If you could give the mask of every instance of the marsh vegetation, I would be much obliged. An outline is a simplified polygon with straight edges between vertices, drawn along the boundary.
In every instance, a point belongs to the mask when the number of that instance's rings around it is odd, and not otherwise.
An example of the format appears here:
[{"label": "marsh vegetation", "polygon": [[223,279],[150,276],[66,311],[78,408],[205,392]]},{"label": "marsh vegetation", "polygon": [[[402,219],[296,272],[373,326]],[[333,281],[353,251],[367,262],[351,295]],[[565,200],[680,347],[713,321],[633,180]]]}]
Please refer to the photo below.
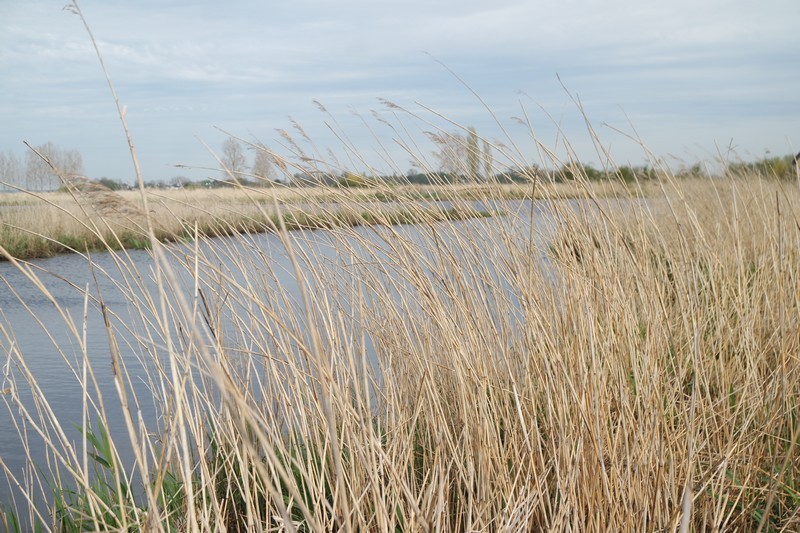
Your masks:
[{"label": "marsh vegetation", "polygon": [[[5,525],[36,522],[53,529],[274,530],[673,530],[684,518],[697,530],[792,530],[800,525],[798,437],[799,194],[793,184],[753,175],[679,181],[668,177],[642,186],[636,198],[595,198],[591,183],[579,182],[588,199],[570,200],[542,183],[528,185],[547,193],[546,211],[478,189],[503,216],[445,223],[417,200],[396,199],[396,207],[413,213],[416,231],[408,233],[403,226],[331,227],[321,233],[289,232],[278,220],[275,236],[288,259],[298,289],[290,291],[277,284],[251,236],[237,232],[223,241],[198,234],[190,244],[149,243],[152,262],[144,272],[121,251],[110,251],[119,269],[104,274],[123,289],[138,320],[122,322],[98,293],[85,288],[86,305],[105,316],[108,325],[85,331],[79,316],[61,315],[73,339],[61,348],[83,393],[81,421],[55,418],[13,330],[2,328],[6,372],[3,398],[19,425],[23,443],[37,433],[46,449],[47,462],[23,473],[6,470],[21,494]],[[102,336],[109,347],[103,360],[89,360],[85,336]],[[101,393],[92,376],[109,366],[116,392]],[[323,235],[328,252],[298,244],[297,235]],[[106,419],[110,403],[119,407],[125,429],[115,422]],[[156,405],[156,421],[140,418],[142,404]],[[331,198],[304,200],[324,211]],[[133,353],[145,370],[129,374]],[[44,275],[15,262],[28,277]],[[148,382],[149,398],[134,382]]]},{"label": "marsh vegetation", "polygon": [[[714,178],[697,171],[681,178],[655,159],[646,179],[608,164],[590,173],[567,143],[550,151],[529,133],[545,168],[562,168],[559,177],[527,171],[526,149],[508,148],[459,125],[466,165],[459,182],[425,187],[378,184],[354,175],[336,186],[253,190],[241,183],[229,190],[164,192],[141,189],[119,193],[85,184],[55,193],[0,198],[3,303],[0,313],[0,354],[3,358],[4,446],[12,437],[21,451],[15,464],[1,447],[0,460],[10,491],[0,521],[9,530],[242,531],[795,531],[800,527],[800,190],[772,169],[727,166]],[[50,263],[22,259],[73,251],[86,267],[79,281]],[[411,142],[406,145],[425,175],[437,174]],[[301,166],[310,160],[299,149],[279,167]],[[518,168],[514,185],[491,179]],[[439,130],[432,135],[448,147],[455,137]],[[24,336],[32,332],[43,344],[34,350]]]}]

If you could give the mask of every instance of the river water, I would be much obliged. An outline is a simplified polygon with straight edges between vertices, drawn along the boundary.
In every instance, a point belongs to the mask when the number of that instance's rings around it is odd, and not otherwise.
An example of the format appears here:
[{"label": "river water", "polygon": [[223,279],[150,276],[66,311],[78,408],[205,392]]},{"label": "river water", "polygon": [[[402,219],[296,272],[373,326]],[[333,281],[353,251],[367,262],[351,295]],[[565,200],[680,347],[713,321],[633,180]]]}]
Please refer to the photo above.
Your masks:
[{"label": "river water", "polygon": [[[149,251],[132,251],[121,254],[93,253],[90,261],[76,254],[33,261],[20,268],[8,262],[0,262],[0,362],[3,366],[2,384],[4,407],[0,405],[0,459],[6,470],[24,484],[35,468],[47,472],[53,458],[45,453],[44,441],[63,439],[79,453],[84,408],[81,384],[84,358],[89,361],[98,390],[90,397],[103,398],[111,435],[121,435],[119,454],[125,456],[126,433],[114,378],[110,344],[100,303],[105,307],[129,378],[130,394],[135,394],[144,423],[155,430],[158,411],[143,362],[148,359],[141,346],[162,346],[167,338],[141,338],[151,332],[160,312],[153,256]],[[225,285],[251,282],[255,273],[242,271],[260,265],[263,294],[281,295],[274,305],[284,308],[286,318],[299,315],[301,306],[298,280],[284,243],[273,233],[234,238],[209,239],[198,250],[206,265],[217,262],[215,269],[205,269],[193,262],[196,252],[191,244],[170,246],[170,262],[177,274],[171,291],[184,294],[195,305],[204,305],[198,295],[225,294]],[[310,261],[322,262],[341,284],[356,287],[360,281],[349,278],[348,267],[358,260],[359,250],[367,250],[374,261],[377,247],[386,244],[379,228],[354,228],[350,249],[343,255],[339,238],[324,230],[293,233],[290,237],[301,263]],[[555,217],[546,203],[520,202],[503,202],[503,214],[487,219],[446,223],[438,226],[457,233],[463,227],[472,240],[485,231],[488,239],[496,226],[514,224],[524,240],[531,216],[547,219]],[[430,227],[403,226],[390,229],[407,239],[427,242]],[[12,481],[0,484],[0,505],[24,505]],[[64,435],[50,426],[36,429],[40,414],[51,410]],[[327,290],[304,279],[311,292]],[[37,505],[52,498],[50,494],[40,494]],[[203,279],[204,272],[211,272],[217,279]],[[366,348],[372,358],[373,349],[368,338]],[[246,306],[248,302],[236,301],[229,306]],[[487,265],[496,264],[497,257],[487,259]],[[34,395],[31,383],[42,392]],[[500,248],[493,242],[493,254]]]}]

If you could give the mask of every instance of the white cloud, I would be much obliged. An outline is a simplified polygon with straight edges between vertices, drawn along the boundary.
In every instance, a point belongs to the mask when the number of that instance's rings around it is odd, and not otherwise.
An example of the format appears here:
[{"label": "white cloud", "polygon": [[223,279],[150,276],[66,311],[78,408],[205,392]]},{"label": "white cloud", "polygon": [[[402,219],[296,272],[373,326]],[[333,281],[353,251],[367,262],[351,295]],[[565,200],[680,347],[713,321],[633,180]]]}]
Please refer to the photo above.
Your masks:
[{"label": "white cloud", "polygon": [[[167,172],[166,163],[206,157],[193,137],[218,125],[267,135],[277,127],[286,127],[286,115],[296,116],[312,136],[331,139],[311,100],[318,99],[348,125],[351,108],[367,115],[381,96],[408,107],[420,101],[459,121],[474,124],[491,136],[501,132],[468,89],[423,51],[455,70],[504,120],[518,112],[519,90],[531,95],[528,106],[542,105],[571,128],[581,128],[581,119],[554,74],[559,73],[568,90],[578,94],[593,118],[624,124],[624,111],[639,123],[637,127],[658,137],[658,149],[671,150],[680,143],[712,142],[735,133],[748,148],[769,141],[774,154],[788,150],[800,119],[796,93],[800,78],[792,53],[800,48],[800,33],[795,28],[796,0],[720,0],[659,2],[624,0],[544,0],[466,1],[302,0],[280,3],[246,0],[223,5],[218,2],[175,0],[84,0],[80,3],[98,41],[111,76],[148,151],[139,155],[152,173]],[[0,147],[17,143],[20,133],[39,132],[43,136],[82,139],[87,170],[98,175],[124,174],[127,162],[117,163],[93,150],[101,132],[117,127],[110,98],[90,43],[77,17],[61,10],[66,0],[39,1],[0,0],[0,74],[7,97],[0,101]],[[536,111],[536,124],[547,138],[556,130],[548,117]],[[167,141],[178,137],[188,139],[179,145]],[[748,123],[763,124],[765,129],[747,128]]]}]

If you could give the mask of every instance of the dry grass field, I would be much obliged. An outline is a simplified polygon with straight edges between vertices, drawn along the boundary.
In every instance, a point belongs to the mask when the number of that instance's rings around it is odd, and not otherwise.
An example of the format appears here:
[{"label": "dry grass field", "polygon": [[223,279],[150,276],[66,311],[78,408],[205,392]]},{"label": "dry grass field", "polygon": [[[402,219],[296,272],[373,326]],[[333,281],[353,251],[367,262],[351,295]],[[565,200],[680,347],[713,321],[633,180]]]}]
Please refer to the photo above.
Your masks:
[{"label": "dry grass field", "polygon": [[[654,160],[659,172],[644,183],[594,182],[576,169],[569,184],[544,183],[536,174],[523,186],[479,184],[472,164],[473,184],[449,187],[293,188],[111,193],[94,187],[69,194],[0,195],[0,252],[9,268],[39,290],[34,299],[47,306],[47,320],[33,312],[28,318],[53,336],[48,355],[69,367],[62,377],[81,391],[79,421],[56,417],[57,390],[32,371],[33,360],[0,308],[1,400],[29,460],[19,471],[0,458],[0,469],[18,496],[0,506],[0,524],[9,531],[267,531],[312,532],[567,531],[800,532],[800,190],[798,184],[755,172],[680,180]],[[47,291],[37,264],[22,258],[103,250],[115,268],[101,268],[94,253],[84,255],[88,271],[120,289],[112,302],[90,286],[71,285],[85,310],[77,314]],[[560,134],[558,150],[545,149],[531,130],[530,138],[549,169],[580,160]],[[492,143],[497,174],[508,168],[530,168],[523,153]],[[424,162],[400,123],[394,141]],[[120,102],[105,71],[130,146],[135,168],[139,168]],[[397,119],[413,123],[420,117],[391,104]],[[102,340],[102,360],[90,357],[89,340]],[[46,460],[32,465],[35,455],[31,442],[42,443]],[[134,261],[127,248],[146,248],[148,261]],[[270,250],[252,233],[273,232]],[[270,253],[285,259],[285,272],[275,271]],[[423,133],[444,134],[422,116]],[[590,127],[599,158],[610,157]],[[302,162],[303,150],[290,138],[284,140]],[[89,313],[102,316],[101,326],[89,328]],[[143,405],[154,406],[157,416],[146,420]],[[0,286],[19,295],[1,275]],[[490,218],[475,205],[491,205]],[[22,295],[17,308],[32,309]],[[290,274],[293,288],[278,281]]]},{"label": "dry grass field", "polygon": [[[292,262],[300,294],[264,288],[271,275],[258,256],[239,253],[252,245],[245,234],[231,232],[239,248],[202,237],[181,251],[191,257],[176,264],[168,247],[150,241],[159,291],[155,298],[137,296],[137,265],[129,265],[114,282],[127,287],[140,317],[136,352],[154,364],[147,380],[162,415],[156,432],[144,429],[129,391],[125,357],[115,348],[120,326],[111,321],[106,331],[118,395],[98,398],[85,371],[85,417],[101,429],[86,433],[78,448],[103,461],[88,461],[58,438],[48,437],[49,466],[20,484],[33,495],[54,478],[78,487],[76,493],[56,494],[48,515],[22,503],[3,517],[8,528],[24,518],[56,530],[265,531],[795,531],[800,529],[800,198],[796,185],[753,175],[644,183],[638,193],[615,198],[580,180],[568,189],[537,184],[538,193],[551,198],[546,214],[514,211],[510,194],[477,187],[467,197],[499,200],[502,217],[445,223],[416,199],[397,194],[391,207],[411,212],[419,232],[388,225],[367,229],[335,224],[326,234],[344,263],[332,262],[297,244],[278,218],[275,230]],[[231,225],[277,205],[324,211],[335,205],[375,203],[352,192],[286,191],[257,192],[152,193],[153,220],[188,228],[206,215]],[[40,406],[26,421],[45,435],[61,434],[63,422],[48,415],[47,396],[22,369],[7,375],[3,398],[13,409],[32,393]],[[113,435],[103,432],[104,402],[121,404],[128,431]],[[15,348],[14,331],[1,330],[0,347],[12,368],[23,369],[26,355]],[[70,211],[80,227],[102,227],[110,218]],[[132,470],[115,453],[120,442],[135,450]],[[173,281],[178,275],[191,277],[200,292],[182,292]],[[39,213],[74,209],[50,197]],[[75,343],[80,361],[81,327],[75,324]],[[135,196],[123,196],[126,205],[139,209]],[[124,223],[142,227],[133,214]],[[574,186],[585,198],[575,201]],[[129,490],[125,480],[140,480]]]},{"label": "dry grass field", "polygon": [[[428,203],[426,208],[448,219],[471,216],[469,212],[455,213],[436,205],[435,201],[526,198],[552,195],[564,198],[587,197],[588,191],[577,182],[551,185],[551,191],[533,190],[529,185],[469,184],[428,186],[387,185],[364,188],[309,187],[305,188],[278,187],[247,189],[243,188],[166,190],[146,189],[146,194],[156,237],[163,241],[191,240],[197,235],[212,236],[271,231],[277,230],[279,216],[291,229],[303,227],[322,227],[347,224],[353,225],[410,221],[412,213],[403,207],[403,203],[414,202]],[[147,223],[141,193],[137,191],[111,191],[98,185],[72,192],[16,193],[0,194],[0,244],[11,256],[21,259],[45,257],[60,253],[148,247]],[[615,184],[597,184],[593,193],[601,196],[627,194],[625,187]]]}]

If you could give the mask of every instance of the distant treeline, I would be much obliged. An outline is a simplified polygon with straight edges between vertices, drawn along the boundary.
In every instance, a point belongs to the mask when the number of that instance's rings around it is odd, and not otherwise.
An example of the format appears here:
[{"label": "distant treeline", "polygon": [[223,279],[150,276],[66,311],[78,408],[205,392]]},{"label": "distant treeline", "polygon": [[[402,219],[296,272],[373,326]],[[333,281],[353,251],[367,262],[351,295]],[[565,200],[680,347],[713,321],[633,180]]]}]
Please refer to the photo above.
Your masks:
[{"label": "distant treeline", "polygon": [[[439,148],[433,154],[436,170],[410,170],[404,174],[378,175],[348,171],[323,171],[312,169],[288,174],[285,164],[280,164],[273,153],[261,144],[251,148],[256,154],[251,166],[246,156],[247,152],[237,140],[229,139],[223,144],[219,178],[211,176],[198,181],[179,175],[167,180],[147,180],[144,185],[149,188],[168,189],[197,188],[210,189],[241,186],[252,187],[266,187],[278,185],[295,187],[314,186],[365,187],[400,184],[425,185],[471,183],[490,183],[509,184],[535,181],[557,183],[583,179],[594,181],[612,180],[626,182],[657,180],[664,171],[650,166],[634,166],[626,165],[600,169],[585,163],[570,163],[557,168],[545,168],[535,165],[498,171],[489,145],[485,141],[482,147],[471,128],[468,135],[450,134],[446,136],[438,135],[434,140]],[[23,160],[12,153],[0,151],[0,189],[56,190],[72,179],[84,180],[82,156],[75,150],[65,150],[49,142],[32,148]],[[728,162],[722,172],[729,175],[754,175],[782,179],[796,179],[795,155],[779,156],[766,156],[754,162]],[[670,173],[678,178],[707,176],[709,170],[698,164]],[[102,177],[89,180],[113,190],[131,189],[132,185],[121,180]]]},{"label": "distant treeline", "polygon": [[[445,172],[409,172],[405,174],[377,175],[370,176],[353,172],[331,173],[316,172],[296,173],[281,181],[241,177],[235,180],[208,178],[196,181],[183,176],[177,176],[168,181],[154,180],[144,182],[147,188],[166,189],[214,189],[240,187],[260,188],[275,186],[303,187],[326,186],[353,188],[366,188],[390,185],[435,185],[477,183],[520,184],[534,182],[563,183],[578,179],[598,182],[608,180],[620,181],[629,183],[659,179],[665,172],[649,166],[621,166],[608,169],[598,169],[589,164],[574,164],[555,169],[549,169],[533,166],[496,173],[486,176],[480,175],[476,176]],[[729,164],[727,174],[733,176],[754,175],[782,179],[795,179],[794,156],[783,156],[763,159],[755,162],[741,162]],[[706,169],[698,164],[670,173],[677,178],[703,177],[709,175]],[[112,190],[132,189],[132,185],[104,177],[94,181]]]}]

